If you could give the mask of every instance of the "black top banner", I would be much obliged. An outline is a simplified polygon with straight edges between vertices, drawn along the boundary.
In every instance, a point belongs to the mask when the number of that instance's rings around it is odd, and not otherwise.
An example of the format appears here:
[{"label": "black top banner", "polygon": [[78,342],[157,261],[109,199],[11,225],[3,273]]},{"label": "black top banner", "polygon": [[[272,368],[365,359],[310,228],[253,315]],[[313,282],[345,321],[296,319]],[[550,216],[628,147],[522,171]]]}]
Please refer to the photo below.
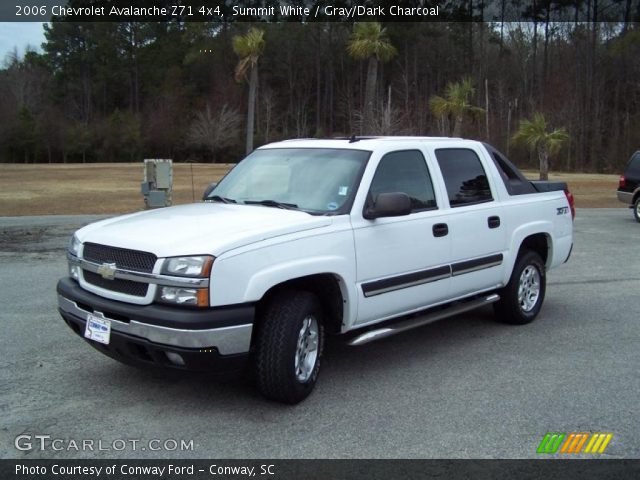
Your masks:
[{"label": "black top banner", "polygon": [[515,1],[509,0],[371,0],[350,1],[346,0],[313,1],[297,0],[250,0],[240,1],[218,0],[6,0],[0,7],[0,22],[94,21],[105,22],[290,22],[338,22],[375,21],[388,22],[416,21],[503,22],[640,22],[640,0],[602,0],[598,1],[536,0]]}]

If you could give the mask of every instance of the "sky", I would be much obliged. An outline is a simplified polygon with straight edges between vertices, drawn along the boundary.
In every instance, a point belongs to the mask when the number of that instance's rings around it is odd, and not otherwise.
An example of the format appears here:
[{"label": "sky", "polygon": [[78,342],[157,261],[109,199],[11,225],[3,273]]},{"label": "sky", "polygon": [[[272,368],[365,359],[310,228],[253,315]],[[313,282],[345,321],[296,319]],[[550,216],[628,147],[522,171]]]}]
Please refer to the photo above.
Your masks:
[{"label": "sky", "polygon": [[41,51],[41,45],[44,41],[44,36],[43,23],[37,22],[0,22],[0,67],[8,56],[16,47],[21,58],[24,54],[27,46],[30,45],[37,51]]}]

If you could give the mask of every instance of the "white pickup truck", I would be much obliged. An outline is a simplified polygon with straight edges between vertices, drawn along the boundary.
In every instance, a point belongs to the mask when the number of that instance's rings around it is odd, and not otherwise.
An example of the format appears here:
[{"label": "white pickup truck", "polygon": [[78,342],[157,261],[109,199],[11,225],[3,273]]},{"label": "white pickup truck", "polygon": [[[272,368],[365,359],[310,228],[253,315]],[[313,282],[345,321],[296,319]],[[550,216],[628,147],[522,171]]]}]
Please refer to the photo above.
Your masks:
[{"label": "white pickup truck", "polygon": [[326,334],[347,334],[350,345],[359,345],[490,303],[499,319],[511,324],[527,324],[539,314],[545,294],[546,271],[567,261],[572,248],[573,199],[564,183],[528,181],[503,155],[485,143],[454,138],[402,137],[353,137],[349,139],[290,140],[259,147],[205,193],[205,202],[130,214],[90,224],[74,233],[68,251],[69,275],[57,284],[59,311],[72,330],[104,354],[127,363],[200,370],[254,369],[258,388],[265,397],[288,403],[300,402],[312,391],[318,377]]}]

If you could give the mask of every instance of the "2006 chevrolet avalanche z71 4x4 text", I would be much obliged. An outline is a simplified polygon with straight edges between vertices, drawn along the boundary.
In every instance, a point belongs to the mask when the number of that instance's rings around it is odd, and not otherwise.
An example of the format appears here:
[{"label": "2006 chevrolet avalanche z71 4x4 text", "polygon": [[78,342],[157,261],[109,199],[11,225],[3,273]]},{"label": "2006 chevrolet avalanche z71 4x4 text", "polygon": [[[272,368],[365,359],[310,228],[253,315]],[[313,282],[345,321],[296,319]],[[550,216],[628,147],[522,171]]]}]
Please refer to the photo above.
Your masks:
[{"label": "2006 chevrolet avalanche z71 4x4 text", "polygon": [[59,311],[72,330],[101,352],[124,362],[196,370],[225,370],[254,367],[258,389],[268,398],[293,404],[309,395],[318,379],[326,333],[349,334],[349,344],[359,345],[490,303],[500,321],[524,325],[538,316],[545,296],[546,272],[568,260],[572,247],[573,199],[564,183],[528,181],[503,155],[485,143],[454,138],[356,137],[344,139],[282,141],[258,148],[205,193],[204,203],[146,211],[100,221],[76,231],[68,248],[69,277],[58,281]]}]

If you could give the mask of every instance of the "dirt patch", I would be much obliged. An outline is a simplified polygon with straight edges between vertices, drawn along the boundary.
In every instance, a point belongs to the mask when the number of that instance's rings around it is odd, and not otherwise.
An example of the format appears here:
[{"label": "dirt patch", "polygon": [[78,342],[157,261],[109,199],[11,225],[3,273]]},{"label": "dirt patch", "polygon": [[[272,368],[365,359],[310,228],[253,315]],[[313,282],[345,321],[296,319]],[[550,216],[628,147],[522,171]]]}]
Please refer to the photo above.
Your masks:
[{"label": "dirt patch", "polygon": [[[573,194],[576,202],[576,206],[580,208],[607,208],[624,207],[624,205],[617,200],[616,193],[619,177],[618,175],[604,174],[564,173],[551,173],[548,179],[552,181],[563,181],[567,183],[570,190]],[[538,179],[537,172],[531,171],[524,171],[527,178],[534,179]]]},{"label": "dirt patch", "polygon": [[[143,163],[110,163],[106,164],[31,165],[11,164],[0,164],[0,216],[100,214],[114,214],[138,211],[144,208],[140,187],[143,177]],[[566,181],[575,197],[577,207],[623,207],[616,198],[618,175],[555,173],[550,176],[551,180]],[[219,180],[232,166],[225,164],[175,164],[173,199],[175,205],[199,201],[203,191],[210,182]],[[536,172],[526,171],[527,177],[536,179]]]}]

